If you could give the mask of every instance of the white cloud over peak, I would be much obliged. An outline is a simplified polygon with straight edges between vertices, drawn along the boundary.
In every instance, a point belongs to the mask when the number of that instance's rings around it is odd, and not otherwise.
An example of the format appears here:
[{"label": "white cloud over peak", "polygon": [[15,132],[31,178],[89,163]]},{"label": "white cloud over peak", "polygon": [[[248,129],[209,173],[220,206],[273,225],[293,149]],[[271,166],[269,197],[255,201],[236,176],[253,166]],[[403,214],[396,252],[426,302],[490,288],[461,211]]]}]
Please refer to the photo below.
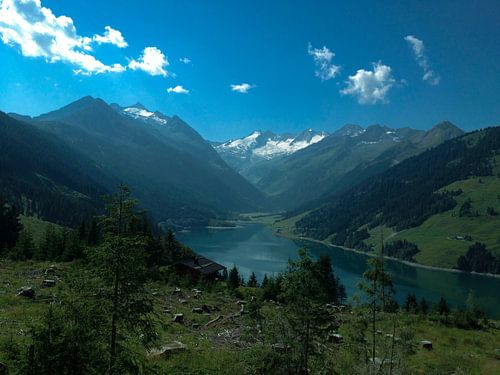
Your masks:
[{"label": "white cloud over peak", "polygon": [[124,48],[128,46],[128,44],[125,40],[121,32],[109,26],[105,26],[105,31],[103,35],[94,35],[93,40],[100,44],[111,44],[116,46],[119,48]]},{"label": "white cloud over peak", "polygon": [[332,64],[332,59],[336,55],[325,46],[321,48],[313,48],[309,42],[308,49],[308,54],[313,57],[315,64],[316,68],[315,75],[322,80],[329,80],[335,78],[340,72],[341,67],[336,65]]},{"label": "white cloud over peak", "polygon": [[92,49],[90,45],[92,38],[79,36],[72,19],[66,16],[55,16],[51,10],[41,6],[40,0],[2,0],[0,4],[0,36],[3,43],[12,46],[19,46],[23,56],[32,57],[44,57],[49,63],[61,62],[70,63],[76,67],[75,72],[86,75],[110,72],[124,72],[125,67],[117,63],[109,65],[102,62],[89,53]]},{"label": "white cloud over peak", "polygon": [[167,90],[168,93],[187,94],[190,92],[187,88],[186,90],[182,85],[178,85],[174,87],[169,87]]},{"label": "white cloud over peak", "polygon": [[255,87],[256,86],[246,83],[242,83],[240,84],[231,84],[230,86],[232,91],[234,91],[245,94],[249,92],[249,90]]},{"label": "white cloud over peak", "polygon": [[387,102],[386,98],[389,91],[394,85],[396,81],[393,77],[391,68],[378,62],[373,64],[373,70],[369,71],[362,69],[357,70],[356,74],[349,76],[346,87],[339,92],[343,95],[350,95],[355,96],[360,104],[374,104],[378,102]]},{"label": "white cloud over peak", "polygon": [[181,58],[180,57],[179,61],[184,64],[188,64],[192,61],[189,58],[185,57]]},{"label": "white cloud over peak", "polygon": [[427,56],[425,52],[425,46],[422,40],[419,39],[412,35],[407,35],[404,39],[408,42],[412,49],[416,60],[418,64],[423,70],[424,74],[423,73],[422,79],[432,85],[437,85],[440,81],[440,76],[431,69],[429,61]]},{"label": "white cloud over peak", "polygon": [[133,70],[141,70],[151,75],[155,76],[160,75],[166,77],[169,73],[164,69],[170,65],[165,55],[156,47],[146,47],[143,51],[142,55],[136,60],[131,60],[128,65],[129,68]]}]

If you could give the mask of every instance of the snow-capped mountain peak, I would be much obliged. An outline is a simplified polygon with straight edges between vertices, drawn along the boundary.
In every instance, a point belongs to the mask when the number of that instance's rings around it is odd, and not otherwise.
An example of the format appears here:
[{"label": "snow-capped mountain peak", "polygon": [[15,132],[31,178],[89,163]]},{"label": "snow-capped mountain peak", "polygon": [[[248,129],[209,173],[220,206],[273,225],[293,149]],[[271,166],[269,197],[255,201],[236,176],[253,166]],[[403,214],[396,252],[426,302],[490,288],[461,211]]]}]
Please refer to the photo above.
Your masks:
[{"label": "snow-capped mountain peak", "polygon": [[155,112],[151,112],[145,108],[142,104],[138,103],[132,106],[124,108],[120,108],[123,114],[133,118],[145,121],[150,123],[163,125],[167,124],[168,120],[165,116],[163,116],[159,113]]},{"label": "snow-capped mountain peak", "polygon": [[260,131],[255,131],[245,137],[228,141],[221,144],[214,145],[215,149],[223,156],[229,156],[241,159],[271,159],[278,156],[288,155],[300,150],[320,141],[328,135],[326,132],[317,132],[311,129],[308,129],[298,134],[275,134],[269,131],[264,132]]}]

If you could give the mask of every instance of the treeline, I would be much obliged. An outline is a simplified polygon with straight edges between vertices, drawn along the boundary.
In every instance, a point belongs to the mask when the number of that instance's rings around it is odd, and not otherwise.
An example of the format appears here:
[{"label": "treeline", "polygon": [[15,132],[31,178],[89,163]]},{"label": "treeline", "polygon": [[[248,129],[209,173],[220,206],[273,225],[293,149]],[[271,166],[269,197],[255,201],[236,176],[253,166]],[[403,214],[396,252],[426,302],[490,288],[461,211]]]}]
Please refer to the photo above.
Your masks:
[{"label": "treeline", "polygon": [[491,251],[487,249],[485,244],[477,242],[470,246],[466,254],[459,257],[457,264],[457,269],[468,272],[472,272],[500,274],[500,256],[495,256]]},{"label": "treeline", "polygon": [[[306,253],[303,251],[298,254],[303,258],[307,258],[308,276],[313,282],[317,283],[319,289],[317,298],[325,303],[341,304],[344,303],[347,297],[345,289],[339,278],[334,273],[330,257],[324,254],[320,255],[316,261],[309,259]],[[237,267],[233,266],[227,275],[223,279],[227,280],[228,288],[239,297],[238,287],[243,286],[262,289],[262,296],[263,300],[269,300],[281,302],[286,302],[281,299],[283,291],[283,283],[285,279],[286,272],[293,272],[294,268],[290,265],[285,273],[280,273],[273,278],[265,274],[261,283],[259,284],[256,276],[253,271],[246,282],[239,272]],[[296,264],[292,262],[291,265]]]},{"label": "treeline", "polygon": [[0,111],[0,185],[0,195],[6,198],[11,204],[15,204],[20,212],[29,216],[39,216],[45,220],[63,225],[77,227],[82,217],[89,218],[102,211],[102,203],[100,197],[108,190],[104,187],[116,183],[104,174],[95,164],[82,155],[75,152],[54,137],[26,122],[20,122]]},{"label": "treeline", "polygon": [[461,192],[445,191],[437,192],[443,187],[453,182],[473,176],[485,176],[493,174],[490,159],[500,148],[500,128],[489,128],[444,143],[437,147],[417,156],[404,161],[383,173],[368,179],[354,187],[335,196],[333,200],[299,220],[296,225],[296,229],[300,234],[317,239],[324,239],[333,234],[335,244],[345,245],[349,233],[354,232],[363,225],[367,225],[369,229],[381,225],[392,227],[397,231],[419,225],[432,215],[452,209],[456,206],[455,196]]},{"label": "treeline", "polygon": [[[86,248],[99,246],[105,241],[106,233],[106,216],[96,216],[88,222],[82,220],[77,229],[58,226],[48,223],[45,227],[44,233],[39,240],[35,241],[32,231],[29,227],[23,227],[19,220],[18,211],[15,205],[12,205],[0,198],[0,257],[6,257],[12,260],[27,260],[65,262],[76,260],[84,260],[88,262]],[[193,255],[193,251],[175,239],[173,232],[169,229],[165,236],[157,235],[148,217],[143,213],[137,213],[128,219],[127,230],[145,237],[146,241],[146,252],[148,256],[148,265],[158,267],[170,265]]]},{"label": "treeline", "polygon": [[406,240],[396,240],[389,243],[385,245],[384,250],[385,254],[389,256],[408,261],[414,261],[414,256],[420,251],[417,245]]}]

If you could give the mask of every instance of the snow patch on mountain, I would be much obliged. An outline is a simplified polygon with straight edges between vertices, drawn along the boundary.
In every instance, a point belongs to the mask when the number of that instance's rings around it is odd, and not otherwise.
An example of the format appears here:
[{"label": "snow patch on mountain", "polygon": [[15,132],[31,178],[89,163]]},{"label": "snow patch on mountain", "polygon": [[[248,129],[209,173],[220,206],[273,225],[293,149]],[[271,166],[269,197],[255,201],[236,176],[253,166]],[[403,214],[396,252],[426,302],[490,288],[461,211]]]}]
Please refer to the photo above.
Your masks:
[{"label": "snow patch on mountain", "polygon": [[255,131],[249,135],[240,139],[230,140],[221,144],[214,145],[215,149],[221,154],[230,154],[234,157],[244,158],[271,159],[278,156],[288,155],[305,148],[324,139],[328,134],[325,132],[315,132],[312,128],[301,133],[292,135],[288,134],[279,135],[268,132]]},{"label": "snow patch on mountain", "polygon": [[168,121],[166,119],[159,116],[156,113],[148,111],[148,110],[140,106],[135,107],[133,106],[131,107],[123,108],[122,113],[131,117],[135,119],[146,120],[152,121],[159,124],[165,125]]}]

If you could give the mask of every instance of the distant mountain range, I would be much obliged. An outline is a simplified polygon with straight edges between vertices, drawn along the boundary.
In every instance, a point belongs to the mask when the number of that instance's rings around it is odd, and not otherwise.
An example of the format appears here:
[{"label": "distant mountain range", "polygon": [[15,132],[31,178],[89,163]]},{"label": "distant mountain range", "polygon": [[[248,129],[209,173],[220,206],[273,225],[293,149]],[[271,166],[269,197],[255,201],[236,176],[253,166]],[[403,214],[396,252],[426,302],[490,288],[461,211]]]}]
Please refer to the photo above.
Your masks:
[{"label": "distant mountain range", "polygon": [[[366,249],[380,244],[381,233],[385,233],[389,242],[399,240],[395,245],[387,247],[395,254],[389,254],[408,260],[416,260],[420,263],[445,267],[458,267],[457,262],[460,256],[466,254],[468,248],[476,241],[486,244],[488,250],[500,257],[500,127],[493,127],[469,133],[445,142],[416,156],[409,158],[386,170],[325,198],[313,209],[296,216],[295,234],[329,241],[335,244]],[[445,122],[424,135],[420,139],[440,139],[439,133],[454,134],[454,129]],[[500,272],[500,265],[487,264],[491,272]],[[488,259],[489,255],[485,253],[482,258]]]},{"label": "distant mountain range", "polygon": [[[411,157],[464,133],[450,122],[440,123],[430,130],[398,129],[377,125],[366,127],[349,124],[330,134],[309,129],[297,134],[275,134],[269,131],[256,131],[246,137],[225,142],[208,142],[178,116],[169,116],[150,110],[140,103],[125,107],[87,96],[62,108],[33,118],[16,114],[2,114],[0,121],[2,156],[0,175],[0,193],[8,196],[26,212],[61,223],[76,224],[79,208],[87,217],[100,209],[100,194],[113,190],[121,182],[128,184],[155,221],[166,226],[206,225],[210,220],[231,217],[241,212],[279,210],[302,212],[319,206],[336,194]],[[60,210],[49,204],[59,196]]]},{"label": "distant mountain range", "polygon": [[[408,128],[394,129],[376,124],[367,128],[350,124],[329,135],[323,132],[306,131],[287,144],[297,144],[301,146],[296,148],[282,146],[286,152],[265,154],[267,150],[274,150],[271,146],[279,142],[273,139],[271,134],[256,132],[245,138],[214,145],[216,149],[224,160],[234,167],[246,178],[270,196],[273,207],[290,210],[297,208],[341,190],[372,175],[381,172],[407,158],[464,133],[450,122],[443,122],[428,131],[417,130]],[[292,137],[280,136],[280,139],[292,139]]]},{"label": "distant mountain range", "polygon": [[224,142],[212,142],[212,144],[223,159],[233,168],[244,175],[249,168],[260,161],[265,161],[292,154],[297,151],[305,148],[324,139],[329,133],[316,131],[309,129],[297,134],[276,134],[270,131],[255,131],[245,137]]},{"label": "distant mountain range", "polygon": [[[128,107],[107,104],[100,99],[85,97],[58,110],[33,118],[17,115],[13,115],[24,122],[14,121],[4,114],[3,119],[15,127],[27,127],[26,121],[37,130],[33,137],[48,139],[56,146],[46,147],[53,150],[59,148],[71,149],[71,156],[87,168],[95,167],[107,178],[96,178],[108,191],[114,189],[118,182],[127,183],[156,221],[171,225],[199,225],[208,222],[209,218],[224,217],[231,213],[259,209],[265,200],[264,195],[226,164],[209,144],[200,135],[177,116],[169,117],[158,112],[152,113],[140,104]],[[26,172],[54,182],[60,189],[68,188],[54,179],[54,175],[40,171],[35,163]],[[25,154],[34,153],[29,144],[25,144]],[[58,172],[58,160],[54,158],[53,171]],[[42,210],[38,214],[45,217],[46,212]],[[58,174],[66,173],[63,168]],[[60,162],[64,164],[66,160],[62,158]],[[22,138],[15,141],[23,142]],[[88,184],[92,183],[89,177]]]}]

